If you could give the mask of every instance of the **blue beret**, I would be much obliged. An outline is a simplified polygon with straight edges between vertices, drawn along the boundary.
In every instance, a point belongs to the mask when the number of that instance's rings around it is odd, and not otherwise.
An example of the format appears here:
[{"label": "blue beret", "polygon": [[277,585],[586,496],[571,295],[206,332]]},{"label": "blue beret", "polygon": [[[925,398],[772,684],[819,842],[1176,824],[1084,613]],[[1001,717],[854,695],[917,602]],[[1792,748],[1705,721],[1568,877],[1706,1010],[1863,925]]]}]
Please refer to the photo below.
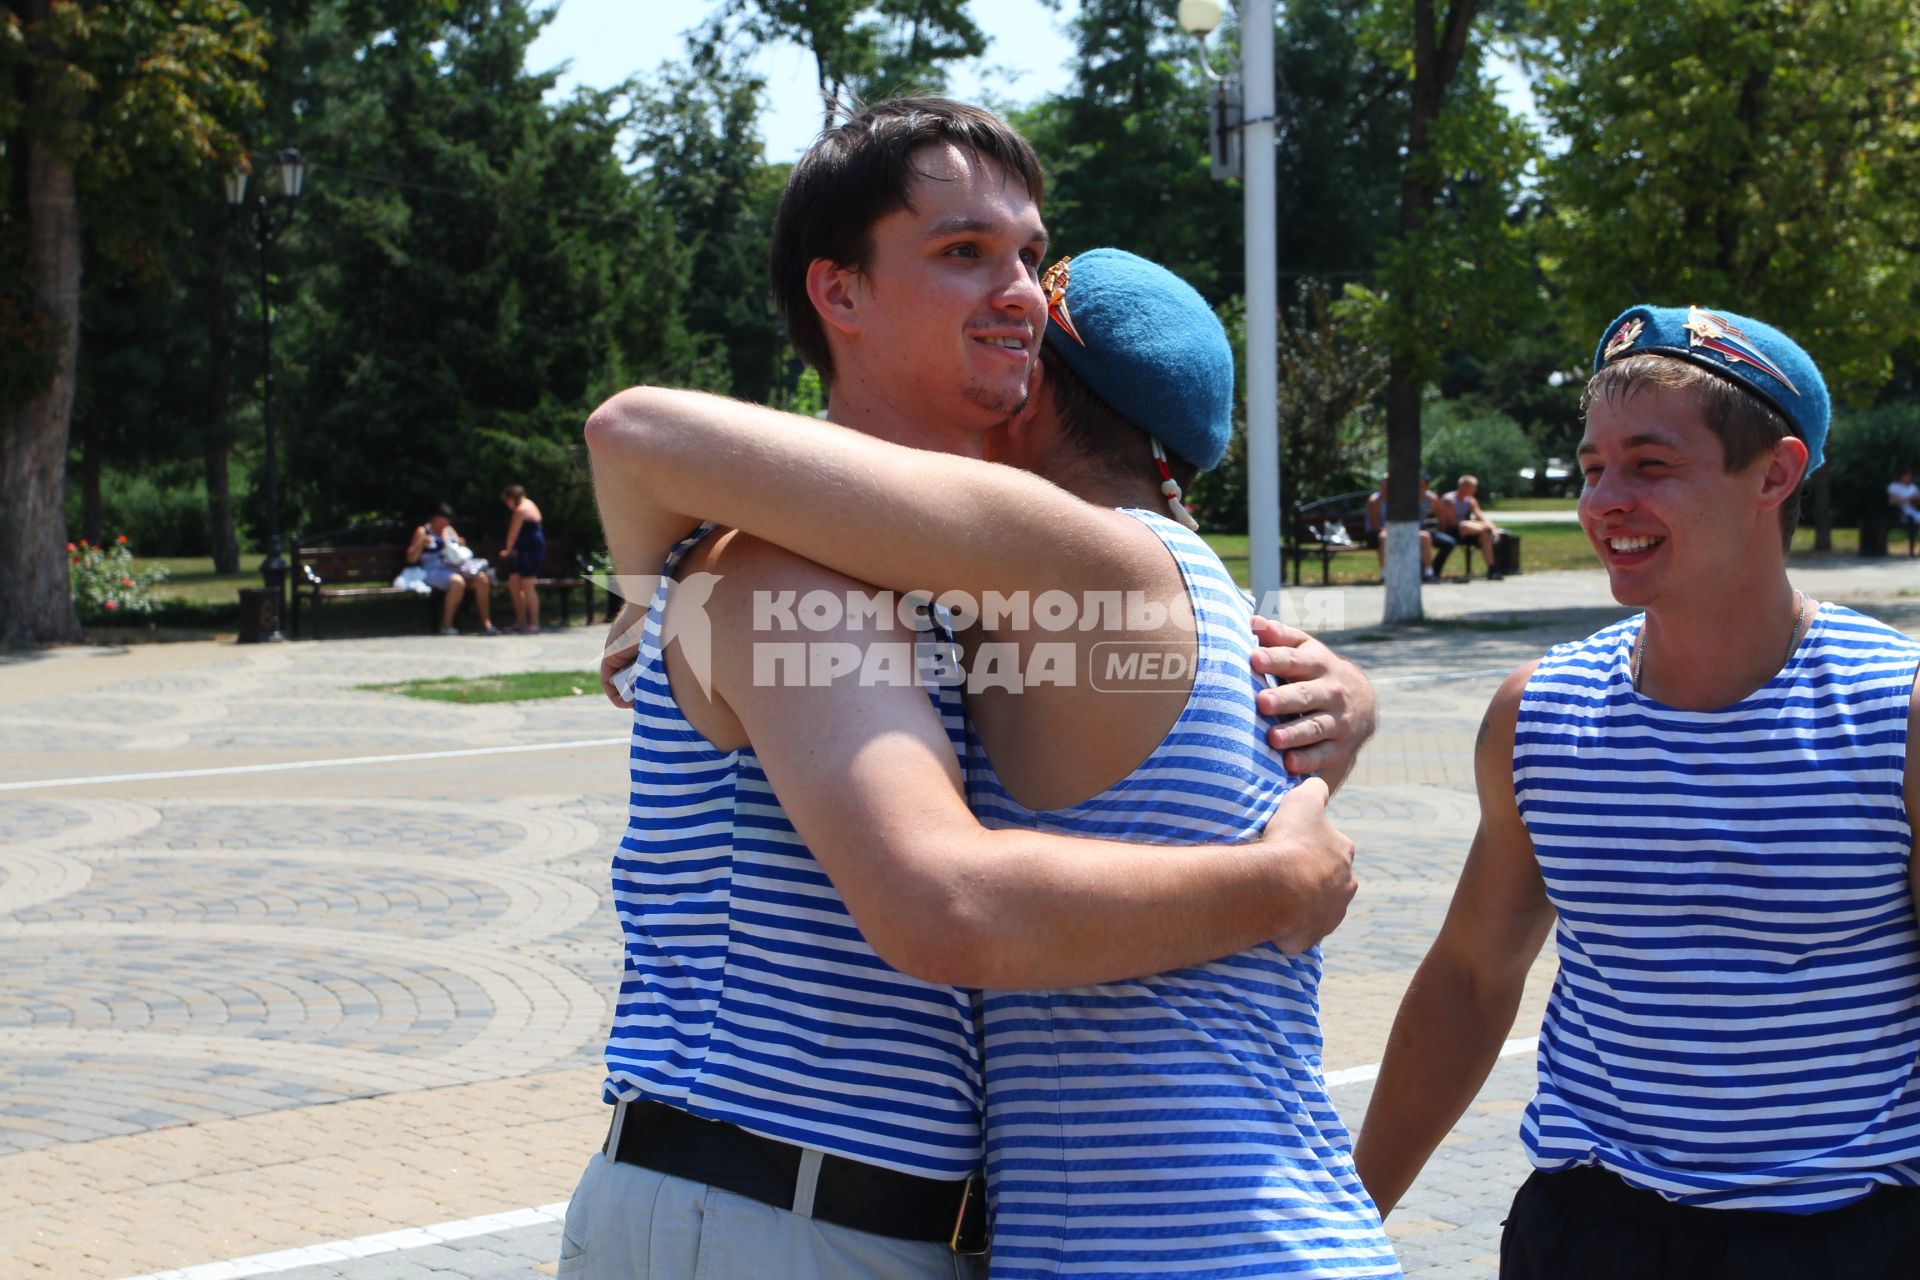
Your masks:
[{"label": "blue beret", "polygon": [[1233,397],[1233,355],[1223,327],[1198,292],[1163,267],[1120,249],[1102,248],[1059,260],[1042,279],[1049,298],[1048,352],[1066,363],[1102,400],[1161,441],[1168,450],[1204,470],[1219,464],[1230,441]]},{"label": "blue beret", "polygon": [[1830,420],[1830,397],[1821,373],[1807,353],[1793,340],[1768,324],[1729,312],[1706,310],[1698,307],[1674,308],[1639,306],[1628,309],[1607,326],[1595,351],[1594,370],[1633,355],[1656,354],[1684,360],[1730,379],[1781,413],[1809,450],[1808,476],[1822,465]]}]

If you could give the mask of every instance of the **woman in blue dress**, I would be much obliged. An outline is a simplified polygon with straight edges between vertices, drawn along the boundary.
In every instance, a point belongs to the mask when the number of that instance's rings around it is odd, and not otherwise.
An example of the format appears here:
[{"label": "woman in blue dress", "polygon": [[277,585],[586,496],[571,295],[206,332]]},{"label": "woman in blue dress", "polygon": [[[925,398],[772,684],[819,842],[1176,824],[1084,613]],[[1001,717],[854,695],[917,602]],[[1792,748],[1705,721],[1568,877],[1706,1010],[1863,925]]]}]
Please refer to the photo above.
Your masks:
[{"label": "woman in blue dress", "polygon": [[540,510],[521,485],[513,484],[504,490],[500,496],[511,513],[502,559],[509,576],[509,590],[515,613],[514,632],[524,634],[539,634],[539,602],[535,584],[544,564],[547,549]]}]

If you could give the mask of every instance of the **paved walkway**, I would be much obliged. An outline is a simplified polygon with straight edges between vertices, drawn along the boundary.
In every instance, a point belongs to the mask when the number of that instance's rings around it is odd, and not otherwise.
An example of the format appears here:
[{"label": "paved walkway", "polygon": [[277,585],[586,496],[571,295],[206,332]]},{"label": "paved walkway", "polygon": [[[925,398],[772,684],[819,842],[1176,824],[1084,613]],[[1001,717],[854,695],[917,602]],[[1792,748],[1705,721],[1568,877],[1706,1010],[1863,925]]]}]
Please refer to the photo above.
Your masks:
[{"label": "paved walkway", "polygon": [[[596,1061],[620,954],[605,891],[606,861],[624,821],[624,718],[595,697],[475,707],[413,701],[355,687],[398,678],[590,666],[598,634],[577,630],[522,640],[400,638],[253,648],[192,644],[0,657],[0,1273],[93,1280],[164,1274],[211,1280],[270,1274],[301,1280],[551,1276],[562,1203],[604,1127]],[[1338,640],[1375,675],[1384,724],[1335,810],[1360,845],[1362,894],[1328,950],[1326,1063],[1344,1112],[1357,1123],[1396,1002],[1441,917],[1474,820],[1468,753],[1473,725],[1501,673],[1545,647],[1619,615],[1597,574],[1556,573],[1427,589],[1431,627],[1382,633],[1378,587],[1302,593],[1297,605],[1347,627]],[[1513,1131],[1530,1086],[1530,1058],[1509,1055],[1391,1224],[1410,1274],[1431,1279],[1489,1275],[1505,1200],[1524,1169]],[[1920,630],[1920,565],[1846,562],[1796,572],[1797,584]],[[1530,1034],[1552,970],[1540,963],[1516,1035]]]}]

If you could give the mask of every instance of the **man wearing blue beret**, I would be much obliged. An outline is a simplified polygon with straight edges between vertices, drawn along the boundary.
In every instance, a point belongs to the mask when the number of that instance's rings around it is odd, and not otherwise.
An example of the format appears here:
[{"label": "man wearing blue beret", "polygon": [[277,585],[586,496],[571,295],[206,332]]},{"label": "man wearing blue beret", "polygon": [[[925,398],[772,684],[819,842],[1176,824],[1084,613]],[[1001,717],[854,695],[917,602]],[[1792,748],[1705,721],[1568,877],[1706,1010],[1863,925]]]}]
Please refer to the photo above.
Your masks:
[{"label": "man wearing blue beret", "polygon": [[[1194,291],[1154,263],[1100,249],[1039,272],[1046,243],[1032,154],[992,116],[933,99],[878,106],[826,135],[796,168],[775,227],[775,290],[796,342],[830,387],[826,424],[690,392],[640,388],[613,397],[587,423],[597,488],[616,568],[703,577],[714,643],[707,683],[669,633],[684,593],[646,602],[634,679],[636,815],[615,878],[633,965],[609,1050],[609,1097],[667,1137],[641,1143],[617,1133],[583,1180],[566,1231],[568,1272],[633,1232],[620,1210],[676,1241],[670,1275],[932,1275],[955,1264],[922,1248],[889,1202],[965,1172],[980,1153],[978,1047],[950,1043],[961,985],[989,988],[975,1014],[986,1041],[984,1149],[995,1201],[994,1274],[1149,1276],[1193,1267],[1312,1276],[1399,1274],[1319,1075],[1318,942],[1352,894],[1351,846],[1324,821],[1325,783],[1288,775],[1256,706],[1313,721],[1284,727],[1282,745],[1334,739],[1288,759],[1339,776],[1371,724],[1363,680],[1316,645],[1261,660],[1304,683],[1268,690],[1254,673],[1249,603],[1191,527],[1180,484],[1225,452],[1232,404],[1232,357],[1220,325]],[[949,689],[928,690],[887,653],[916,639],[899,610],[871,605],[880,592],[929,591],[963,634]],[[816,1185],[793,1159],[756,1181],[740,1175],[766,1143],[829,1153]],[[729,1206],[728,1240],[767,1239],[760,1266],[666,1201]],[[679,938],[710,919],[726,926],[711,948],[680,962]],[[877,1235],[906,1250],[878,1264]],[[1043,330],[1049,374],[1034,387]]]},{"label": "man wearing blue beret", "polygon": [[1725,310],[1635,306],[1603,331],[1586,394],[1580,519],[1620,601],[1645,611],[1515,670],[1494,697],[1475,747],[1481,821],[1443,930],[1416,974],[1398,1015],[1356,1153],[1366,1183],[1388,1213],[1483,1083],[1515,1015],[1526,973],[1550,929],[1561,961],[1538,1040],[1538,1084],[1520,1135],[1535,1171],[1516,1196],[1502,1243],[1502,1276],[1559,1280],[1632,1276],[1692,1280],[1912,1276],[1920,1250],[1920,933],[1916,933],[1911,825],[1918,773],[1908,749],[1920,647],[1884,624],[1795,590],[1786,563],[1804,477],[1821,464],[1830,411],[1823,376],[1799,345],[1768,325]]}]

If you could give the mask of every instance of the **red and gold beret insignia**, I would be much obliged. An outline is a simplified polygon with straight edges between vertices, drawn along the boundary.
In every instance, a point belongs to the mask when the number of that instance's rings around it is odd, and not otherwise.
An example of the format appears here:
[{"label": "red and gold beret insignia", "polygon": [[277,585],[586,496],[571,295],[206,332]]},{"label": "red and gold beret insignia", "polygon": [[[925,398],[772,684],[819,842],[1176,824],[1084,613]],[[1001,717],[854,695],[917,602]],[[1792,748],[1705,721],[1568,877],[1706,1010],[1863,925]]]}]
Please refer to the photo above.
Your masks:
[{"label": "red and gold beret insignia", "polygon": [[1040,285],[1046,296],[1049,320],[1058,327],[1078,344],[1084,347],[1086,343],[1076,330],[1067,308],[1066,293],[1069,284],[1071,255],[1061,258],[1042,274]]},{"label": "red and gold beret insignia", "polygon": [[1631,347],[1638,341],[1645,328],[1644,318],[1635,317],[1622,324],[1605,346],[1602,361],[1611,361]]}]

